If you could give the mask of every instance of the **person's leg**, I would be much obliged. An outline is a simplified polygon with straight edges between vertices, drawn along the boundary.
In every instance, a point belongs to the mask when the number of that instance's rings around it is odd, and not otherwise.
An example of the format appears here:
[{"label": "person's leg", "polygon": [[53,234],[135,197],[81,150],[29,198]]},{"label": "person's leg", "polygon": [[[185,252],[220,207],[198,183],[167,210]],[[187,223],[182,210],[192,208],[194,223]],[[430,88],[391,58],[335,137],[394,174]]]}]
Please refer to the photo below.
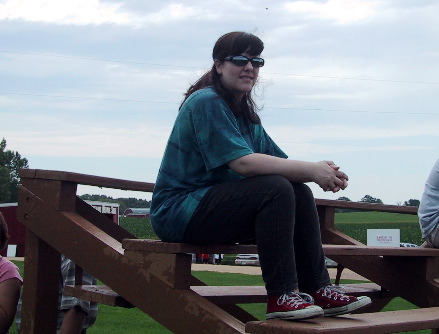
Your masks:
[{"label": "person's leg", "polygon": [[328,271],[325,264],[325,259],[321,239],[319,220],[314,197],[311,190],[307,185],[298,183],[292,183],[296,199],[296,214],[294,236],[294,244],[296,260],[296,267],[300,291],[308,293],[312,293],[325,286],[331,283]]},{"label": "person's leg", "polygon": [[248,178],[215,186],[204,196],[190,221],[182,241],[201,244],[218,243],[230,243],[256,241],[264,280],[269,295],[279,295],[293,291],[298,288],[293,242],[293,234],[295,211],[294,191],[289,181],[279,175],[269,175]]},{"label": "person's leg", "polygon": [[266,319],[280,318],[289,320],[304,319],[323,315],[322,308],[311,303],[312,299],[309,295],[305,295],[294,292],[298,287],[295,257],[295,249],[293,244],[296,204],[296,198],[293,187],[290,182],[281,176],[271,175],[248,178],[239,181],[216,186],[205,195],[190,222],[183,238],[184,242],[207,243],[223,243],[245,242],[254,239],[257,245],[262,272],[268,295]]}]

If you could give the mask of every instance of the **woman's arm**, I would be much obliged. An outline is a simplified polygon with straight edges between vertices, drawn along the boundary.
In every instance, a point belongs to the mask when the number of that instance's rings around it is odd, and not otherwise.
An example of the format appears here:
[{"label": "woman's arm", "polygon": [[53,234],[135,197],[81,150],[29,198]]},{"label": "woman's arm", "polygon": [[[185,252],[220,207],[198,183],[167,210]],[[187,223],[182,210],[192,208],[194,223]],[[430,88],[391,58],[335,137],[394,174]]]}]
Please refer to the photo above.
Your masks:
[{"label": "woman's arm", "polygon": [[291,160],[258,153],[255,153],[243,156],[228,163],[229,168],[246,177],[261,175],[275,174],[283,176],[289,180],[295,182],[314,182],[320,186],[324,191],[331,191],[336,192],[347,187],[348,176],[344,173],[338,170],[340,168],[331,161],[310,162],[295,160]]},{"label": "woman's arm", "polygon": [[20,294],[21,283],[17,278],[12,278],[4,281],[0,283],[0,333],[7,333],[14,319]]}]

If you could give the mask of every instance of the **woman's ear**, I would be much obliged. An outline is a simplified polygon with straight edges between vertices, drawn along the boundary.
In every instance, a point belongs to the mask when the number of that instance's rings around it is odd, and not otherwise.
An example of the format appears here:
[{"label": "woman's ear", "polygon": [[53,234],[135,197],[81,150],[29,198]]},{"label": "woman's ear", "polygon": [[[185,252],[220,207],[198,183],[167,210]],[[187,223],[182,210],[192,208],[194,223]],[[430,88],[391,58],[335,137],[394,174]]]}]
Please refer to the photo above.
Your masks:
[{"label": "woman's ear", "polygon": [[214,63],[216,71],[219,75],[222,74],[222,69],[223,63],[220,61],[216,59],[215,58]]}]

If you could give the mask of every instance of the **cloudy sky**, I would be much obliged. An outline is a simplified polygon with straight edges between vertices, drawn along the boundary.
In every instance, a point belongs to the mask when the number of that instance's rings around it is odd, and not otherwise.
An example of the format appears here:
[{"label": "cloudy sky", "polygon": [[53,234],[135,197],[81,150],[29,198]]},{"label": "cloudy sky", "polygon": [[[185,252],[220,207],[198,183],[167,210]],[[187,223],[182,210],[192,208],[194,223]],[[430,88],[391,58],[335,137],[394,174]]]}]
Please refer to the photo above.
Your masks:
[{"label": "cloudy sky", "polygon": [[[387,204],[400,203],[412,198],[420,199],[428,173],[439,155],[439,19],[439,3],[435,0],[393,0],[254,1],[212,0],[175,2],[171,1],[96,0],[0,0],[0,138],[6,138],[8,150],[17,151],[29,160],[30,168],[60,170],[140,181],[155,182],[162,154],[184,92],[198,77],[212,66],[211,51],[216,40],[224,33],[237,30],[252,32],[264,40],[266,65],[261,70],[256,94],[262,120],[267,132],[291,158],[310,161],[333,160],[350,176],[350,184],[346,190],[335,194],[322,192],[317,186],[312,187],[316,197],[335,199],[343,195],[357,202],[366,194],[382,199]],[[112,196],[148,198],[149,195],[83,187],[79,193],[102,193]]]}]

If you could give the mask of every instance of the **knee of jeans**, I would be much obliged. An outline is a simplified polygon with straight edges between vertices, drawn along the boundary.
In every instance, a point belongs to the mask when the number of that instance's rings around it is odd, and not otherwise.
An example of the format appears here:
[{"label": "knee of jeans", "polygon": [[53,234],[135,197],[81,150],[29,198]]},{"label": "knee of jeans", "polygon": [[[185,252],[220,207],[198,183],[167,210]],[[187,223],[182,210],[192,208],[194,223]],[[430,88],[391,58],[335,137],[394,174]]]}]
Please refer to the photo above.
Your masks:
[{"label": "knee of jeans", "polygon": [[290,181],[284,177],[280,175],[267,175],[262,177],[259,181],[266,191],[268,191],[272,195],[278,195],[282,197],[286,197],[293,196],[294,198],[294,190]]},{"label": "knee of jeans", "polygon": [[301,197],[304,198],[314,199],[314,196],[311,189],[307,184],[301,183],[293,183],[293,187],[296,194],[300,194]]},{"label": "knee of jeans", "polygon": [[292,191],[293,189],[292,185],[290,181],[284,177],[280,175],[269,175],[269,181],[274,189],[280,189],[280,191]]}]

